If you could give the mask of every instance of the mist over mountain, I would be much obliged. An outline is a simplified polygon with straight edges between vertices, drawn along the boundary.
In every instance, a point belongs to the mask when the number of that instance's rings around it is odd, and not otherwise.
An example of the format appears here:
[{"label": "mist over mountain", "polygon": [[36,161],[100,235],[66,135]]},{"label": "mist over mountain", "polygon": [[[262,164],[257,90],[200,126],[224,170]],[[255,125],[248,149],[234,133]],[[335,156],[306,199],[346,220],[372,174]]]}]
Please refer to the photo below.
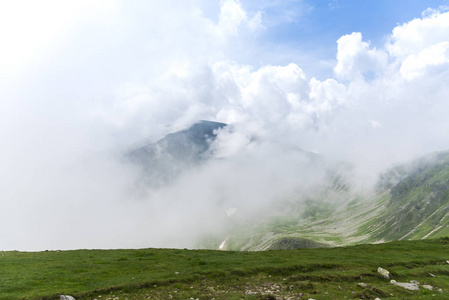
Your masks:
[{"label": "mist over mountain", "polygon": [[[235,134],[230,125],[208,121],[202,121],[185,130],[172,133],[156,142],[138,148],[128,154],[132,163],[141,166],[145,188],[156,190],[153,195],[164,195],[164,191],[171,191],[159,201],[173,201],[166,197],[176,191],[183,192],[188,187],[207,209],[207,213],[196,212],[202,218],[214,217],[219,227],[209,232],[202,230],[196,238],[196,247],[217,249],[254,250],[323,247],[369,242],[383,242],[401,239],[443,236],[447,230],[449,200],[447,188],[449,168],[447,152],[438,152],[387,170],[378,177],[375,189],[360,190],[354,180],[353,166],[346,162],[328,160],[323,156],[307,152],[298,147],[277,142],[271,144],[256,138],[247,139],[248,144],[244,151],[227,156],[220,156],[220,139],[231,140],[228,135]],[[266,168],[270,164],[258,165],[258,173],[248,173],[255,162],[248,163],[261,150],[268,160],[279,159],[280,164]],[[289,170],[289,177],[284,173],[288,168],[282,163],[289,164],[296,161],[296,167]],[[188,204],[192,202],[191,198],[186,198],[176,193],[177,197]],[[238,175],[247,174],[252,178],[244,180]],[[289,184],[281,188],[279,186],[290,179]],[[241,198],[243,189],[247,198]],[[239,166],[231,167],[237,161]],[[288,154],[288,159],[281,156]],[[258,164],[261,157],[256,157]]]},{"label": "mist over mountain", "polygon": [[201,121],[192,125],[189,129],[169,134],[155,143],[148,144],[131,151],[127,154],[127,158],[138,166],[142,168],[144,180],[147,185],[151,187],[157,187],[170,182],[190,168],[197,167],[209,158],[213,156],[211,149],[211,145],[214,141],[217,135],[217,131],[226,126],[226,124],[217,122],[207,121]]}]

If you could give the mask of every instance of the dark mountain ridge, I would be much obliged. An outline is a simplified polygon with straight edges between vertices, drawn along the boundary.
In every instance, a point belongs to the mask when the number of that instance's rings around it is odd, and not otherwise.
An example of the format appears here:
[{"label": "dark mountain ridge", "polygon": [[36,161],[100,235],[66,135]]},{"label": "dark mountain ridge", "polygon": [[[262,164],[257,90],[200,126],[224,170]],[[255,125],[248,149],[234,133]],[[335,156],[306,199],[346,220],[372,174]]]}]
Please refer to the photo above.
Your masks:
[{"label": "dark mountain ridge", "polygon": [[142,169],[144,181],[149,187],[158,187],[172,181],[184,171],[189,168],[199,165],[211,156],[210,146],[217,136],[217,131],[228,125],[224,123],[203,120],[198,123],[193,124],[190,128],[177,132],[169,134],[156,142],[147,144],[131,151],[127,154],[127,158]]}]

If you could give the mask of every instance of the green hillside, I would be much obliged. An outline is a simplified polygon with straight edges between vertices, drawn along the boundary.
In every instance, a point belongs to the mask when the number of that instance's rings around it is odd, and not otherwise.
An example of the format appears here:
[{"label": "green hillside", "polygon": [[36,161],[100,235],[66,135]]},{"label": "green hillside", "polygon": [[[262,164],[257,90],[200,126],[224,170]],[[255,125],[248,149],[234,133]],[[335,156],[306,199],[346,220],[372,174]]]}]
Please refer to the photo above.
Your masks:
[{"label": "green hillside", "polygon": [[442,152],[427,156],[414,162],[410,165],[406,166],[409,170],[407,175],[399,182],[390,188],[390,198],[386,208],[376,219],[377,225],[372,227],[374,238],[389,240],[418,239],[432,237],[445,236],[449,235],[449,152]]},{"label": "green hillside", "polygon": [[274,211],[273,215],[262,216],[256,221],[252,220],[234,224],[231,230],[214,242],[204,243],[200,246],[217,249],[221,242],[225,241],[226,250],[259,250],[278,249],[280,241],[290,240],[280,245],[285,249],[351,245],[363,243],[377,243],[398,240],[411,240],[449,236],[449,152],[439,152],[391,169],[380,176],[376,192],[365,194],[355,193],[345,182],[342,175],[336,176],[329,186],[314,198],[300,199],[279,205],[287,208],[282,212]]},{"label": "green hillside", "polygon": [[[361,299],[387,299],[449,299],[449,238],[428,240],[395,242],[375,245],[361,245],[348,247],[252,252],[158,249],[122,250],[92,250],[27,252],[2,252],[0,258],[0,299],[58,299],[59,295],[71,295],[78,299],[223,299]],[[419,291],[410,291],[392,284],[377,272],[379,266],[391,272],[391,278],[399,282],[419,281]],[[435,290],[427,290],[423,285],[431,285]]]}]

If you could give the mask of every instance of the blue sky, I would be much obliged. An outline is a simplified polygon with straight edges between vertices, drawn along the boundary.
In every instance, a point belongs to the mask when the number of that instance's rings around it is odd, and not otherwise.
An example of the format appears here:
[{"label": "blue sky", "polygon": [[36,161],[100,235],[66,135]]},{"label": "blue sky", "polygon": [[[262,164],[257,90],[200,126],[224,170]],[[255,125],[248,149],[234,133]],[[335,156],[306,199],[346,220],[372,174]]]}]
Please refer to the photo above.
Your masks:
[{"label": "blue sky", "polygon": [[[290,56],[281,62],[286,64],[286,60],[295,60],[299,63],[308,64],[311,55],[315,60],[334,60],[337,47],[336,41],[342,36],[354,32],[361,32],[365,40],[370,41],[372,46],[382,47],[394,27],[420,17],[426,9],[449,5],[449,0],[439,1],[400,0],[396,1],[382,0],[355,1],[351,0],[313,1],[302,1],[290,0],[288,1],[242,1],[243,6],[251,10],[263,10],[263,17],[269,25],[261,35],[262,42],[267,47],[278,47],[282,45],[289,48],[290,53],[295,53],[297,58]],[[329,70],[315,69],[311,66],[305,67],[317,77],[329,76]],[[304,62],[300,56],[308,57]]]}]

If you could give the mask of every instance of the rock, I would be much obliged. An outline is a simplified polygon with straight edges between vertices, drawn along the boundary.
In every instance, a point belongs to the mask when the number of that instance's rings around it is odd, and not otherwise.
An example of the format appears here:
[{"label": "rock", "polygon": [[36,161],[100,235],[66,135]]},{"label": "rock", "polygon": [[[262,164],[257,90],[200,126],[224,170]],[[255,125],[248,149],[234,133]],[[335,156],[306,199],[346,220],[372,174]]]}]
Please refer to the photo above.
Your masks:
[{"label": "rock", "polygon": [[63,300],[76,300],[75,298],[69,295],[60,295],[60,298],[58,299]]},{"label": "rock", "polygon": [[428,274],[432,277],[436,277],[437,276],[431,273]]},{"label": "rock", "polygon": [[382,300],[380,298],[376,298],[373,300]]},{"label": "rock", "polygon": [[256,295],[259,293],[255,291],[256,292],[250,291],[252,290],[248,290],[244,293],[247,295]]},{"label": "rock", "polygon": [[363,283],[360,283],[357,284],[359,287],[366,288],[369,286],[367,284],[362,282]]},{"label": "rock", "polygon": [[410,283],[418,285],[421,284],[417,281],[414,280],[410,281]]},{"label": "rock", "polygon": [[422,287],[428,290],[433,291],[434,287],[433,289],[433,286],[429,285],[422,285]]},{"label": "rock", "polygon": [[378,271],[381,276],[387,279],[390,279],[390,272],[387,270],[380,267],[378,267]]},{"label": "rock", "polygon": [[439,289],[438,290],[439,293],[443,293],[443,291],[441,288]]},{"label": "rock", "polygon": [[414,291],[419,290],[419,288],[418,284],[414,283],[404,283],[396,282],[395,280],[391,280],[390,283],[397,286],[404,288],[408,290]]}]

